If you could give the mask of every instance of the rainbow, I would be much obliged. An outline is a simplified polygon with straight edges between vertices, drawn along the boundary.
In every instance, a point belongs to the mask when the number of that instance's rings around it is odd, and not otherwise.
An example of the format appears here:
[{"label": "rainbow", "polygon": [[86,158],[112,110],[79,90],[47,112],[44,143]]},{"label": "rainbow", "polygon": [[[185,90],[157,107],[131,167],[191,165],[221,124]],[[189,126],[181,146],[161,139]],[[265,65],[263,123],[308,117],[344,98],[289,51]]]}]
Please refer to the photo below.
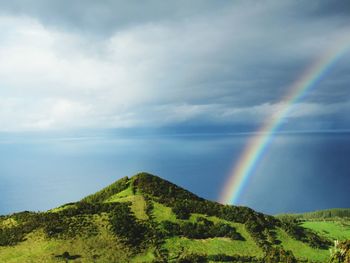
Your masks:
[{"label": "rainbow", "polygon": [[220,195],[219,202],[225,204],[237,204],[241,195],[254,171],[269,145],[272,140],[274,135],[297,102],[304,98],[308,91],[317,84],[320,80],[329,70],[333,64],[349,50],[349,38],[345,38],[340,41],[334,40],[338,44],[330,49],[320,57],[288,88],[288,92],[281,101],[279,109],[275,113],[275,114],[268,118],[258,130],[249,140],[244,150],[225,183],[222,191]]}]

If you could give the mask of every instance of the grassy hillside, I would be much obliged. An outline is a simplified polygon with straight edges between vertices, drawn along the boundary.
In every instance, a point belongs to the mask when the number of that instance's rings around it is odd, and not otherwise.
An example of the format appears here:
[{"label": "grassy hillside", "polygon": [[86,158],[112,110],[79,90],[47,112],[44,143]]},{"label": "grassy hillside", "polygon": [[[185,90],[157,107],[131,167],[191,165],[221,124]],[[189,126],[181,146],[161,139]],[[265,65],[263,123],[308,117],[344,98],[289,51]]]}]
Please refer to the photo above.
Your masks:
[{"label": "grassy hillside", "polygon": [[306,228],[311,229],[321,235],[333,240],[341,240],[339,241],[350,239],[350,221],[344,221],[336,220],[334,221],[306,221],[301,224],[302,226]]},{"label": "grassy hillside", "polygon": [[[283,214],[276,216],[282,220],[291,220],[296,222],[304,228],[308,229],[329,240],[333,240],[334,244],[330,249],[332,256],[332,262],[350,262],[350,247],[349,243],[350,237],[350,209],[342,208],[336,208],[334,209],[330,209],[311,212],[296,214]],[[321,251],[312,258],[317,258],[326,260],[328,254]],[[303,250],[301,247],[297,246],[297,250],[294,254],[298,256],[300,254],[309,254],[308,252]],[[294,250],[290,247],[289,249]]]},{"label": "grassy hillside", "polygon": [[0,217],[0,262],[144,262],[327,262],[330,258],[329,248],[333,248],[333,239],[350,239],[348,225],[339,224],[335,226],[328,222],[323,225],[314,221],[299,223],[294,218],[284,217],[280,219],[256,212],[250,208],[224,205],[203,199],[186,190],[158,177],[146,173],[142,173],[129,178],[125,177],[98,192],[87,197],[78,202],[70,203],[49,211],[40,213],[24,212]]},{"label": "grassy hillside", "polygon": [[339,241],[350,239],[350,209],[338,208],[336,209],[331,209],[305,213],[301,214],[286,214],[278,215],[277,218],[284,220],[294,220],[299,223],[302,227],[312,230],[320,235],[332,240],[341,240]]},{"label": "grassy hillside", "polygon": [[303,213],[295,214],[281,214],[276,216],[279,217],[292,217],[296,219],[311,220],[332,219],[338,219],[342,218],[346,219],[350,219],[350,208],[335,208],[333,209],[329,209],[316,211]]}]

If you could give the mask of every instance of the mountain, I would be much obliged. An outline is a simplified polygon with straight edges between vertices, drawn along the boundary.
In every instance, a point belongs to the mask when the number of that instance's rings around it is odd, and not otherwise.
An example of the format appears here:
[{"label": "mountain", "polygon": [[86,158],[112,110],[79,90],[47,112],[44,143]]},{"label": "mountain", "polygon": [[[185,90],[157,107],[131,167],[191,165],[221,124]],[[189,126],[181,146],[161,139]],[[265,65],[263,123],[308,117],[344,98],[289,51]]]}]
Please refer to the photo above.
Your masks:
[{"label": "mountain", "polygon": [[[69,203],[45,212],[22,212],[0,217],[0,262],[154,262],[328,262],[331,257],[329,250],[331,247],[333,260],[340,259],[347,246],[346,242],[338,242],[334,248],[332,233],[327,235],[320,230],[302,225],[308,222],[291,217],[275,217],[258,212],[246,207],[224,205],[204,199],[168,181],[147,173],[140,173],[130,178],[125,177],[96,193],[88,196],[77,202]],[[338,240],[350,239],[350,232],[344,236]]]}]

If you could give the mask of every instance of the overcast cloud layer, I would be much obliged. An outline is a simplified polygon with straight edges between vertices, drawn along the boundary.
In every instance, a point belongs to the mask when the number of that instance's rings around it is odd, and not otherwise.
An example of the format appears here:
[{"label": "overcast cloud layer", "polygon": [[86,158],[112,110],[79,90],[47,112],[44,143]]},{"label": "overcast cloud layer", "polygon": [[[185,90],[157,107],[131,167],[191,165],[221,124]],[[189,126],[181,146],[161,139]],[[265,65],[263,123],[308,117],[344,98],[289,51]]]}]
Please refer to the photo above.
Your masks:
[{"label": "overcast cloud layer", "polygon": [[[332,1],[248,1],[149,1],[145,4],[116,1],[0,1],[0,132],[84,129],[101,129],[150,127],[154,128],[180,125],[205,126],[256,127],[267,117],[285,104],[281,99],[293,81],[297,79],[312,62],[331,48],[343,37],[350,34],[350,6],[348,1],[339,1],[336,8],[331,5]],[[285,129],[295,130],[350,129],[350,76],[349,72],[350,54],[346,53],[306,98],[297,105],[286,121]]]}]

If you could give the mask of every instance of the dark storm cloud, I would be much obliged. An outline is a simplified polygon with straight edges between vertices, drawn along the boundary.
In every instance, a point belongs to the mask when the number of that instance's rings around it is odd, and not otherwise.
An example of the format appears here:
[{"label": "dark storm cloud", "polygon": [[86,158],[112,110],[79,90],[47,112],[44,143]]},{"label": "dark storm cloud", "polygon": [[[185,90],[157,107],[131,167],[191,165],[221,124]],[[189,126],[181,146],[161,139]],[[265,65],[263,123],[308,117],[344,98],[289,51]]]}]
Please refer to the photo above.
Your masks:
[{"label": "dark storm cloud", "polygon": [[[311,5],[309,9],[310,13],[314,15],[318,15],[327,17],[332,16],[338,17],[341,16],[349,21],[350,9],[350,2],[345,0],[346,1],[339,1],[335,2],[331,0],[319,0],[317,1],[312,1],[315,3],[311,3]],[[299,1],[302,6],[303,2],[304,1]]]},{"label": "dark storm cloud", "polygon": [[[345,0],[336,2],[329,0],[318,0],[305,3],[305,1],[284,1],[283,3],[275,1],[223,1],[198,0],[188,1],[184,0],[174,1],[161,1],[157,0],[139,1],[103,0],[100,1],[90,0],[19,0],[8,1],[0,0],[0,13],[5,14],[24,15],[36,17],[44,24],[56,26],[62,26],[68,29],[80,30],[100,34],[109,34],[121,28],[146,23],[157,23],[163,21],[177,21],[190,18],[194,16],[202,16],[215,14],[231,8],[236,9],[240,9],[243,5],[246,10],[257,8],[255,6],[278,6],[275,10],[277,14],[271,14],[271,18],[278,16],[282,17],[287,20],[303,19],[306,22],[318,17],[336,17],[343,16],[343,19],[349,19],[350,9],[350,3]],[[283,6],[287,8],[277,10]]]},{"label": "dark storm cloud", "polygon": [[53,26],[64,27],[69,30],[79,30],[99,35],[108,35],[121,28],[146,23],[157,23],[161,21],[177,20],[201,14],[209,13],[229,5],[229,1],[199,1],[201,0],[187,1],[183,0],[177,1],[160,1],[156,0],[140,1],[104,0],[100,1],[90,0],[15,0],[13,1],[0,1],[0,9],[3,14],[10,13],[16,15],[25,15],[37,17],[42,23]]},{"label": "dark storm cloud", "polygon": [[[349,34],[346,1],[339,1],[341,8],[330,6],[330,0],[309,2],[301,1],[163,1],[132,2],[112,1],[0,1],[2,38],[0,49],[1,86],[9,87],[0,91],[0,103],[6,107],[0,113],[0,125],[9,129],[42,129],[60,127],[97,128],[141,127],[188,125],[207,127],[211,125],[219,127],[255,127],[285,103],[281,101],[291,84],[302,76],[314,61],[336,45],[340,36]],[[350,57],[348,53],[339,60],[300,104],[296,112],[289,119],[289,127],[293,128],[293,120],[297,121],[294,127],[304,127],[304,123],[322,129],[320,123],[327,123],[316,119],[322,114],[341,121],[349,108],[349,81],[348,66]],[[22,62],[24,56],[30,65]]]}]

